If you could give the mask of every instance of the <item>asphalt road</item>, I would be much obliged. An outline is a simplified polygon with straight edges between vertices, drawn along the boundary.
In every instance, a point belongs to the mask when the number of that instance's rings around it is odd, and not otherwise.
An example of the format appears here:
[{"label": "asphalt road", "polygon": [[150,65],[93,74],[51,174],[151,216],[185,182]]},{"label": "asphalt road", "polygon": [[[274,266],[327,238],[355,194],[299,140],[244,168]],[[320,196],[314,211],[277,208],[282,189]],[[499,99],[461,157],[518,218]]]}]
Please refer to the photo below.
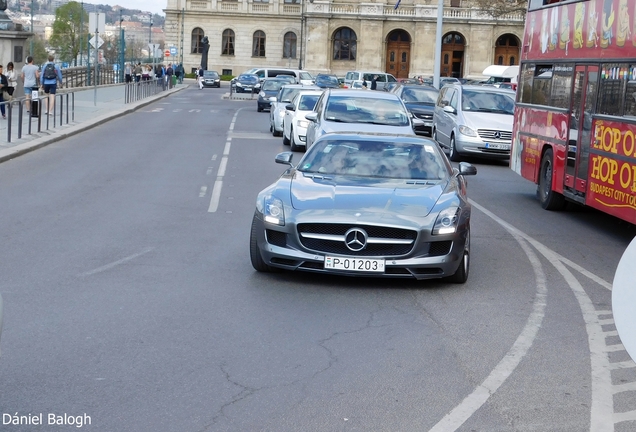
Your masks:
[{"label": "asphalt road", "polygon": [[[0,408],[4,422],[16,414],[27,420],[41,414],[46,425],[48,414],[91,417],[81,430],[126,431],[632,431],[636,429],[636,365],[622,349],[611,316],[611,282],[622,253],[636,233],[634,227],[593,211],[576,209],[558,213],[542,211],[534,195],[535,187],[501,164],[476,161],[478,176],[469,178],[469,193],[473,202],[471,274],[465,286],[436,281],[423,282],[341,278],[298,273],[259,274],[251,268],[248,241],[256,194],[285,170],[273,161],[276,153],[289,149],[268,132],[269,113],[256,113],[256,101],[223,101],[219,89],[191,89],[178,93],[124,117],[0,165],[0,289],[5,301],[5,322],[0,363]],[[0,431],[75,430],[77,425],[51,426],[2,424]]]}]

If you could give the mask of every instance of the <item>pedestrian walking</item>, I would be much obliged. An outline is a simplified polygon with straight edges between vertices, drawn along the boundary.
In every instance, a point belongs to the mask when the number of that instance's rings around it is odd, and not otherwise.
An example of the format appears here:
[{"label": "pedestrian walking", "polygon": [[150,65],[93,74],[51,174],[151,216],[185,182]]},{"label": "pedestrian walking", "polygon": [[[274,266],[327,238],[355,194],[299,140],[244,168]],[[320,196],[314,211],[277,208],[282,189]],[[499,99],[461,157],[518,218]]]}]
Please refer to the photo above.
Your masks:
[{"label": "pedestrian walking", "polygon": [[132,77],[133,69],[131,64],[126,62],[124,70],[125,77],[125,81],[127,84],[132,82]]},{"label": "pedestrian walking", "polygon": [[7,77],[4,74],[3,67],[4,66],[0,65],[0,112],[3,119],[6,119],[6,112],[4,95],[9,85]]},{"label": "pedestrian walking", "polygon": [[179,84],[183,84],[184,74],[185,71],[182,63],[180,63],[177,68],[178,68],[178,78]]},{"label": "pedestrian walking", "polygon": [[141,64],[139,61],[138,63],[135,67],[133,72],[135,77],[135,82],[138,83],[141,81],[142,73],[142,69]]},{"label": "pedestrian walking", "polygon": [[27,59],[27,64],[22,68],[21,75],[21,79],[23,83],[25,94],[25,103],[27,112],[30,112],[31,108],[31,101],[32,91],[36,90],[37,92],[38,86],[38,82],[40,75],[39,68],[33,64],[33,57],[28,55]]},{"label": "pedestrian walking", "polygon": [[166,72],[168,83],[168,88],[172,88],[173,84],[172,82],[172,78],[174,74],[174,70],[172,66],[172,64],[168,64],[168,69],[167,67]]},{"label": "pedestrian walking", "polygon": [[374,75],[372,80],[371,83],[371,90],[377,90],[377,82],[379,77],[377,76],[379,75]]},{"label": "pedestrian walking", "polygon": [[7,78],[8,82],[7,92],[9,96],[10,102],[13,98],[14,91],[17,86],[17,80],[18,76],[16,71],[14,69],[14,65],[12,61],[7,64],[7,70],[5,74]]},{"label": "pedestrian walking", "polygon": [[62,73],[58,65],[54,64],[54,55],[48,55],[48,62],[43,65],[40,74],[40,80],[44,93],[49,96],[46,98],[47,104],[45,115],[54,114],[55,97],[58,81],[60,86],[62,85]]},{"label": "pedestrian walking", "polygon": [[204,78],[203,80],[204,71],[202,67],[203,66],[199,66],[198,73],[197,72],[198,84],[200,89],[203,89],[204,85]]}]

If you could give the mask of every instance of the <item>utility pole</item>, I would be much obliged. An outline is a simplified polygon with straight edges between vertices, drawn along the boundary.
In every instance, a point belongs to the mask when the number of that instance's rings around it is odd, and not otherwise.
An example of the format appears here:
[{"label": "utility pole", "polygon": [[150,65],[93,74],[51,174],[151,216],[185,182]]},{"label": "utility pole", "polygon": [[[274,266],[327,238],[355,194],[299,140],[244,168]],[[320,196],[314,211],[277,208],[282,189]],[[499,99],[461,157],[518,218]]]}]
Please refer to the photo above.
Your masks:
[{"label": "utility pole", "polygon": [[179,52],[180,58],[180,64],[183,65],[183,61],[184,43],[184,24],[185,16],[184,18],[185,11],[184,7],[183,9],[182,7],[181,16],[181,29],[180,48]]},{"label": "utility pole", "polygon": [[31,16],[31,28],[30,30],[32,34],[31,38],[30,47],[30,54],[32,58],[33,56],[34,45],[34,41],[33,38],[35,37],[34,26],[33,28],[34,20],[34,15],[33,11],[34,7],[34,0],[31,0],[31,10],[30,8]]},{"label": "utility pole", "polygon": [[82,0],[81,5],[80,23],[79,36],[79,40],[80,44],[79,49],[80,57],[80,61],[79,65],[82,66],[83,60],[83,46],[82,48],[83,40],[83,17],[84,9],[83,2]]},{"label": "utility pole", "polygon": [[125,43],[123,30],[122,26],[123,20],[122,14],[122,10],[120,8],[120,18],[119,22],[120,30],[120,36],[119,66],[119,81],[124,83],[124,78],[125,56]]},{"label": "utility pole", "polygon": [[154,74],[155,64],[155,51],[153,46],[152,45],[152,32],[153,20],[152,13],[150,13],[149,30],[149,43],[148,47],[149,53],[149,55],[151,50],[152,52],[152,66],[153,64],[152,74]]}]

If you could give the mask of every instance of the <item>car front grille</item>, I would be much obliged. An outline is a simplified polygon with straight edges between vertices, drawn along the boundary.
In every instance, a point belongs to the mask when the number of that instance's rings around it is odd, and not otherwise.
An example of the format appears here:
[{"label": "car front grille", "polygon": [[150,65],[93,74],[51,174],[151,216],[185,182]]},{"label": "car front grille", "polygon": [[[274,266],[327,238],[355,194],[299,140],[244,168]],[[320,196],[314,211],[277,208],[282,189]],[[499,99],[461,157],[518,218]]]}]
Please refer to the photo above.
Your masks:
[{"label": "car front grille", "polygon": [[[408,254],[413,248],[418,233],[412,230],[397,228],[366,225],[305,223],[299,224],[297,228],[301,245],[310,250],[327,254],[334,254],[354,256],[396,256]],[[366,247],[358,251],[354,251],[348,248],[345,242],[345,235],[351,228],[359,228],[365,231],[368,236]]]},{"label": "car front grille", "polygon": [[287,243],[287,237],[286,233],[268,229],[266,231],[267,242],[273,245],[281,247],[286,247]]},{"label": "car front grille", "polygon": [[420,119],[425,120],[431,120],[433,119],[433,115],[432,113],[428,114],[430,113],[423,114],[425,113],[415,113],[414,116]]},{"label": "car front grille", "polygon": [[477,132],[480,138],[485,140],[489,140],[506,141],[510,142],[512,138],[512,132],[509,131],[495,130],[478,129]]}]

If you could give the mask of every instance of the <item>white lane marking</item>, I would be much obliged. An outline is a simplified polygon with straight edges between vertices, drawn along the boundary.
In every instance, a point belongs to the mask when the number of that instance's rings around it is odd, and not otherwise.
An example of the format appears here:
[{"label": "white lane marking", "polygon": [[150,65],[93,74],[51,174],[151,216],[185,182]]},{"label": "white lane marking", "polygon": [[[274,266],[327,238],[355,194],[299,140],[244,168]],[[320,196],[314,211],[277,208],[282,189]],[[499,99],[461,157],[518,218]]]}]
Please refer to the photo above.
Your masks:
[{"label": "white lane marking", "polygon": [[580,273],[587,277],[601,286],[611,291],[612,289],[612,284],[595,275],[582,267],[576,264],[564,257],[554,252],[553,252],[563,264],[565,264]]},{"label": "white lane marking", "polygon": [[527,256],[534,270],[537,289],[532,311],[527,320],[526,324],[511,348],[483,382],[457,406],[446,415],[432,428],[429,432],[440,432],[455,431],[483,405],[499,388],[514,371],[531,347],[541,326],[545,314],[547,290],[545,274],[541,263],[537,256],[527,243],[518,234],[510,232]]},{"label": "white lane marking", "polygon": [[[616,363],[610,364],[605,348],[605,335],[601,326],[593,303],[580,283],[561,261],[562,257],[538,241],[514,227],[472,200],[469,200],[473,206],[501,225],[512,234],[517,234],[527,241],[554,266],[570,287],[578,302],[582,313],[586,328],[590,353],[591,367],[591,388],[590,430],[596,432],[614,432],[612,386],[610,369],[615,368]],[[636,366],[633,361],[630,367]]]},{"label": "white lane marking", "polygon": [[210,203],[208,210],[208,212],[216,212],[218,208],[220,197],[221,192],[223,184],[223,180],[217,180],[214,185],[212,193],[212,195]]},{"label": "white lane marking", "polygon": [[155,108],[149,111],[152,112],[160,112],[164,110],[164,108],[160,107],[159,108]]},{"label": "white lane marking", "polygon": [[148,247],[142,251],[119,260],[87,272],[81,273],[76,276],[80,277],[84,277],[93,275],[110,269],[139,257],[153,250],[153,247]]},{"label": "white lane marking", "polygon": [[202,110],[198,109],[191,109],[187,112],[193,113],[191,112],[199,112]]},{"label": "white lane marking", "polygon": [[207,186],[202,186],[199,193],[199,197],[201,198],[205,196],[207,192]]},{"label": "white lane marking", "polygon": [[[231,135],[234,129],[237,117],[241,110],[246,109],[246,107],[237,110],[232,118],[228,133],[228,137],[225,146],[222,159],[220,164],[216,182],[214,183],[210,204],[208,210],[211,213],[216,212],[218,208],[223,184],[223,179],[227,167],[227,163],[231,147]],[[216,160],[216,155],[214,155],[213,160]]]},{"label": "white lane marking", "polygon": [[174,113],[182,111],[184,109],[178,108],[177,109],[173,109],[172,113],[173,111]]},{"label": "white lane marking", "polygon": [[214,154],[211,159],[212,161],[216,161],[217,160],[217,156],[218,155]]},{"label": "white lane marking", "polygon": [[207,172],[206,170],[206,175],[210,175],[212,173],[213,169],[213,167],[208,167]]}]

